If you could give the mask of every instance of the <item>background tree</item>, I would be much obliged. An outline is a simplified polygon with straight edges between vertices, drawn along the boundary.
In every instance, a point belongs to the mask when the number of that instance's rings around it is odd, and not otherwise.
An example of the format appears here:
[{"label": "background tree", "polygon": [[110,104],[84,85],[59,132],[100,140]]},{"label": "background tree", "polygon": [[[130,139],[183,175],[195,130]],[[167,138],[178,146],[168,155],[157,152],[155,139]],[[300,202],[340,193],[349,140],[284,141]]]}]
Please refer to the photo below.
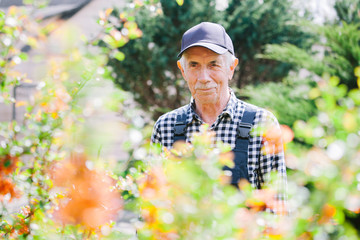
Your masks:
[{"label": "background tree", "polygon": [[271,81],[279,81],[286,76],[290,69],[292,69],[292,64],[287,62],[277,62],[273,60],[255,58],[256,54],[262,53],[266,44],[271,44],[290,43],[300,48],[308,48],[312,43],[312,39],[310,34],[305,32],[303,28],[299,26],[299,22],[309,16],[300,17],[298,12],[299,10],[294,8],[291,1],[282,0],[252,1],[247,1],[231,0],[228,7],[225,11],[224,25],[233,41],[236,55],[239,59],[239,69],[235,74],[234,81],[237,87],[241,88],[249,84],[256,84]]},{"label": "background tree", "polygon": [[267,59],[274,59],[283,62],[292,63],[298,67],[298,69],[303,68],[319,76],[320,76],[325,72],[340,77],[341,83],[345,84],[350,90],[357,87],[356,77],[352,74],[352,70],[360,64],[360,48],[359,44],[360,40],[359,24],[348,24],[344,21],[341,25],[336,25],[320,26],[314,27],[314,31],[318,34],[324,37],[325,41],[317,43],[317,47],[314,52],[310,49],[301,49],[291,44],[275,44],[266,46],[265,54],[260,56]]},{"label": "background tree", "polygon": [[[341,88],[352,89],[357,88],[357,78],[353,73],[353,69],[360,65],[360,49],[359,45],[360,41],[359,23],[358,2],[350,0],[337,0],[334,6],[337,13],[337,17],[334,23],[326,23],[325,26],[314,25],[310,22],[304,22],[303,26],[313,32],[313,34],[319,36],[311,47],[307,47],[301,48],[289,42],[278,44],[270,44],[266,45],[264,54],[258,54],[257,58],[269,60],[273,60],[294,65],[294,74],[288,76],[280,83],[261,84],[255,87],[247,87],[240,92],[240,95],[248,97],[250,102],[271,109],[278,117],[280,122],[292,126],[296,119],[306,120],[317,112],[316,104],[307,94],[317,81],[326,73],[340,78]],[[270,98],[272,101],[265,101]]]},{"label": "background tree", "polygon": [[352,73],[353,69],[360,65],[360,34],[359,30],[360,26],[360,14],[359,10],[360,4],[358,1],[350,0],[337,0],[334,5],[337,15],[337,19],[332,23],[327,23],[323,26],[311,26],[311,23],[307,24],[309,29],[315,34],[321,36],[312,48],[300,48],[289,42],[282,44],[270,44],[266,46],[265,55],[259,55],[260,58],[267,59],[271,59],[286,63],[290,63],[296,65],[298,69],[303,68],[319,76],[325,72],[340,78],[341,83],[345,84],[350,89],[357,88],[357,79]]},{"label": "background tree", "polygon": [[314,101],[308,98],[308,92],[310,91],[311,87],[315,85],[313,81],[309,77],[301,81],[298,76],[293,75],[286,78],[281,82],[271,82],[255,85],[249,85],[239,91],[238,95],[248,98],[247,100],[253,104],[270,109],[276,116],[280,123],[291,126],[298,120],[306,121],[317,112]]},{"label": "background tree", "polygon": [[337,0],[334,5],[338,18],[339,21],[344,21],[349,24],[350,23],[359,23],[360,21],[360,15],[359,11],[360,7],[360,2],[355,0]]},{"label": "background tree", "polygon": [[[182,34],[196,22],[207,21],[217,21],[218,17],[215,8],[215,1],[199,0],[201,1],[185,1],[181,7],[174,1],[169,1],[161,0],[161,7],[157,8],[145,6],[140,6],[133,12],[138,26],[142,32],[142,37],[130,42],[120,50],[126,55],[126,61],[120,61],[114,56],[109,56],[108,65],[112,67],[114,75],[114,80],[121,88],[134,94],[135,100],[141,104],[145,109],[157,116],[162,112],[167,111],[176,107],[183,103],[184,96],[188,93],[185,90],[185,83],[181,80],[181,75],[176,65],[177,57],[180,47]],[[119,17],[119,11],[112,12],[113,17]]]},{"label": "background tree", "polygon": [[[182,34],[189,28],[202,21],[209,21],[222,23],[230,34],[234,43],[236,54],[240,60],[240,66],[236,75],[234,82],[237,87],[242,87],[247,84],[268,81],[278,81],[287,74],[291,68],[291,64],[272,60],[256,59],[255,55],[262,52],[265,44],[289,42],[302,48],[310,45],[310,35],[295,23],[301,19],[288,1],[284,0],[277,1],[269,0],[262,3],[258,1],[245,0],[241,1],[230,1],[228,7],[224,10],[217,10],[215,1],[193,1],[185,0],[181,7],[174,1],[161,0],[158,8],[143,6],[135,6],[135,11],[127,9],[128,14],[132,13],[136,22],[142,33],[142,37],[131,42],[121,47],[121,51],[126,55],[126,62],[118,55],[108,54],[108,64],[111,68],[115,83],[123,89],[133,93],[136,101],[140,103],[142,107],[152,113],[154,118],[167,111],[186,103],[185,96],[189,95],[185,84],[176,65],[177,57],[180,48]],[[118,29],[122,26],[119,10],[112,12],[112,18],[119,20]],[[100,41],[99,46],[107,48],[108,44]]]},{"label": "background tree", "polygon": [[[211,134],[203,127],[203,133],[194,139],[192,146],[178,145],[173,149],[160,154],[162,147],[148,144],[152,124],[141,118],[133,105],[128,105],[129,94],[119,90],[115,95],[108,94],[104,105],[88,104],[84,97],[95,98],[87,91],[95,81],[102,84],[107,72],[103,70],[104,59],[101,54],[90,54],[72,43],[62,57],[46,58],[51,64],[33,99],[28,101],[18,101],[10,95],[11,87],[30,80],[15,70],[16,64],[28,57],[17,48],[19,42],[37,45],[42,43],[44,28],[34,28],[34,23],[23,10],[12,8],[6,14],[0,11],[0,68],[0,96],[7,105],[15,102],[17,108],[26,107],[24,121],[0,122],[0,237],[6,239],[129,239],[136,236],[125,235],[107,218],[116,212],[112,207],[132,208],[140,214],[130,221],[137,229],[140,239],[172,239],[178,237],[185,239],[202,239],[204,235],[212,239],[238,238],[249,239],[358,239],[360,235],[357,221],[360,211],[360,139],[359,135],[360,117],[360,94],[359,87],[349,90],[339,77],[329,77],[326,73],[308,74],[309,84],[305,81],[298,81],[295,74],[291,74],[281,82],[260,84],[253,88],[250,101],[262,94],[264,105],[270,107],[275,103],[283,108],[290,105],[299,115],[290,115],[287,110],[278,111],[281,121],[299,118],[293,126],[295,137],[302,140],[312,149],[302,151],[291,143],[287,145],[286,165],[293,170],[288,171],[289,206],[293,209],[291,218],[279,216],[261,210],[273,207],[276,190],[269,187],[255,192],[246,183],[241,184],[242,192],[224,185],[230,177],[221,172],[223,164],[231,164],[231,155],[225,153],[231,149],[220,143],[217,150],[211,146]],[[97,131],[95,126],[85,124],[88,120],[102,114],[107,107],[121,114],[126,120],[119,126],[126,131],[121,137],[129,137],[122,147],[128,153],[118,158],[125,158],[126,162],[103,158],[99,146],[104,145],[104,120],[98,126],[102,131]],[[112,9],[108,9],[100,14],[100,22],[108,34],[101,36],[108,47],[103,49],[108,56],[124,59],[124,53],[118,48],[141,34],[131,15],[118,18],[111,15]],[[26,195],[29,200],[20,211],[9,211],[9,199],[17,197],[17,190]],[[316,107],[319,113],[308,119],[303,116],[307,111],[302,112],[310,100]],[[360,87],[360,65],[346,74],[354,75]],[[356,49],[358,41],[345,37],[342,42]],[[114,30],[112,22],[120,18],[124,28]],[[279,137],[268,135],[264,138],[274,141],[282,147]],[[83,156],[84,148],[99,149]],[[58,33],[66,39],[74,39],[64,32]],[[129,164],[130,168],[126,169],[129,162],[135,160],[144,164]],[[285,135],[294,135],[290,129],[285,128]],[[320,69],[326,58],[318,58]],[[300,58],[304,56],[295,51],[292,56]],[[151,154],[147,156],[146,150],[153,147]],[[269,91],[275,94],[264,97]],[[343,26],[356,26],[351,23]],[[26,37],[18,38],[19,34]]]}]

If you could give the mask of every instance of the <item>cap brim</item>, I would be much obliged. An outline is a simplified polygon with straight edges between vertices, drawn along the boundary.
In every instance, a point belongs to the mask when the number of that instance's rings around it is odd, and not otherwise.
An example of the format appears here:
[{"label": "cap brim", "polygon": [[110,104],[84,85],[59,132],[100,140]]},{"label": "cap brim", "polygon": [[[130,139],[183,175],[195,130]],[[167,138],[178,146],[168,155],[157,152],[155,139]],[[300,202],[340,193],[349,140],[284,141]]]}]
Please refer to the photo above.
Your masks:
[{"label": "cap brim", "polygon": [[178,57],[182,57],[180,56],[188,49],[192,47],[199,46],[207,48],[212,51],[218,54],[223,54],[227,52],[228,51],[227,49],[215,44],[209,43],[205,43],[199,42],[201,43],[195,43],[182,50],[178,55]]}]

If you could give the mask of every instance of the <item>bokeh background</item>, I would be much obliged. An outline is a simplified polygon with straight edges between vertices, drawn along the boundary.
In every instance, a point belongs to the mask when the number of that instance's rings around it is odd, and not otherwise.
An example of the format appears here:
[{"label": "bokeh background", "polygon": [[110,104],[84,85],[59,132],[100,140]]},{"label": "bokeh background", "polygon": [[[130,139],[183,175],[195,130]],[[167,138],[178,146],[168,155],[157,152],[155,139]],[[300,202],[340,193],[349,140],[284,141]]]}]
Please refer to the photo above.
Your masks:
[{"label": "bokeh background", "polygon": [[[1,209],[0,236],[5,239],[354,239],[360,238],[360,39],[360,2],[355,0],[312,1],[280,0],[230,0],[226,1],[200,0],[137,0],[131,1],[69,0],[0,0],[0,90],[0,191]],[[278,190],[271,183],[259,192],[242,183],[240,192],[228,186],[221,170],[222,165],[231,163],[227,147],[220,144],[215,150],[209,147],[209,135],[205,128],[191,147],[181,146],[165,152],[149,143],[153,124],[161,114],[188,103],[190,94],[176,64],[182,33],[201,21],[217,22],[224,26],[232,39],[239,64],[231,86],[239,98],[267,109],[274,113],[282,126],[283,134],[264,134],[263,138],[286,150],[286,162],[288,170],[288,207],[278,214],[271,213]]]}]

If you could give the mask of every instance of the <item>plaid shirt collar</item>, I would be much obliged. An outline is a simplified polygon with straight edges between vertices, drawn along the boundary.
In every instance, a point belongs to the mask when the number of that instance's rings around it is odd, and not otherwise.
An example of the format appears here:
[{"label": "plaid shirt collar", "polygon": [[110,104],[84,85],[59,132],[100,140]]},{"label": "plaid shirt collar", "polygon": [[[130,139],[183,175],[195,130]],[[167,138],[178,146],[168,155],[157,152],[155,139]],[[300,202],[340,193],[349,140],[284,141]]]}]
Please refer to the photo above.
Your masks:
[{"label": "plaid shirt collar", "polygon": [[[226,116],[230,117],[232,120],[234,117],[235,111],[237,107],[237,101],[238,101],[232,89],[230,88],[229,87],[230,94],[230,98],[226,106],[223,111],[219,116],[219,118]],[[189,106],[187,110],[187,124],[189,124],[191,123],[193,119],[197,121],[201,121],[201,119],[198,115],[195,110],[196,108],[195,100],[192,96],[191,99]]]}]

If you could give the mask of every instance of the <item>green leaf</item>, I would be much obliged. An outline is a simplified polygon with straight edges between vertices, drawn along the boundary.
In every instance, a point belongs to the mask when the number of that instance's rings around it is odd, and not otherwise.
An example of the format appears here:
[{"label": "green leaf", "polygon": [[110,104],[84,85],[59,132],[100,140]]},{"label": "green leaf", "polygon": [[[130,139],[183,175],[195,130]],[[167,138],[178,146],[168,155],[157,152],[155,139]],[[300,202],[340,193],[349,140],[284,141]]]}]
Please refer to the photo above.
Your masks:
[{"label": "green leaf", "polygon": [[[91,80],[91,79],[93,75],[93,73],[89,71],[84,71],[81,76],[83,79],[87,81]],[[81,81],[80,85],[84,84],[82,82]]]},{"label": "green leaf", "polygon": [[112,48],[115,49],[113,48],[117,48],[117,43],[115,39],[108,35],[105,35],[102,40],[106,43]]},{"label": "green leaf", "polygon": [[23,0],[23,4],[28,5],[30,5],[34,3],[34,0]]},{"label": "green leaf", "polygon": [[23,53],[21,53],[18,55],[21,60],[26,61],[28,59],[28,55],[27,54],[22,52]]},{"label": "green leaf", "polygon": [[358,77],[360,77],[360,66],[359,66],[355,68],[354,71],[354,75]]},{"label": "green leaf", "polygon": [[6,63],[7,62],[2,59],[0,59],[0,67],[4,67]]},{"label": "green leaf", "polygon": [[184,2],[184,0],[176,0],[176,1],[180,7],[181,6],[182,6]]},{"label": "green leaf", "polygon": [[122,52],[119,51],[117,52],[113,55],[114,58],[120,61],[123,61],[125,58],[125,54]]},{"label": "green leaf", "polygon": [[329,81],[330,85],[332,86],[336,86],[340,83],[340,79],[338,77],[334,76],[330,78]]},{"label": "green leaf", "polygon": [[356,103],[354,104],[360,105],[360,91],[358,89],[354,89],[349,92],[349,97]]},{"label": "green leaf", "polygon": [[337,209],[336,213],[334,217],[335,221],[339,224],[340,224],[340,225],[344,223],[345,219],[345,215],[343,211],[340,211],[340,209]]},{"label": "green leaf", "polygon": [[52,180],[48,178],[49,179],[45,179],[44,182],[45,184],[51,188],[53,187],[53,181]]}]

